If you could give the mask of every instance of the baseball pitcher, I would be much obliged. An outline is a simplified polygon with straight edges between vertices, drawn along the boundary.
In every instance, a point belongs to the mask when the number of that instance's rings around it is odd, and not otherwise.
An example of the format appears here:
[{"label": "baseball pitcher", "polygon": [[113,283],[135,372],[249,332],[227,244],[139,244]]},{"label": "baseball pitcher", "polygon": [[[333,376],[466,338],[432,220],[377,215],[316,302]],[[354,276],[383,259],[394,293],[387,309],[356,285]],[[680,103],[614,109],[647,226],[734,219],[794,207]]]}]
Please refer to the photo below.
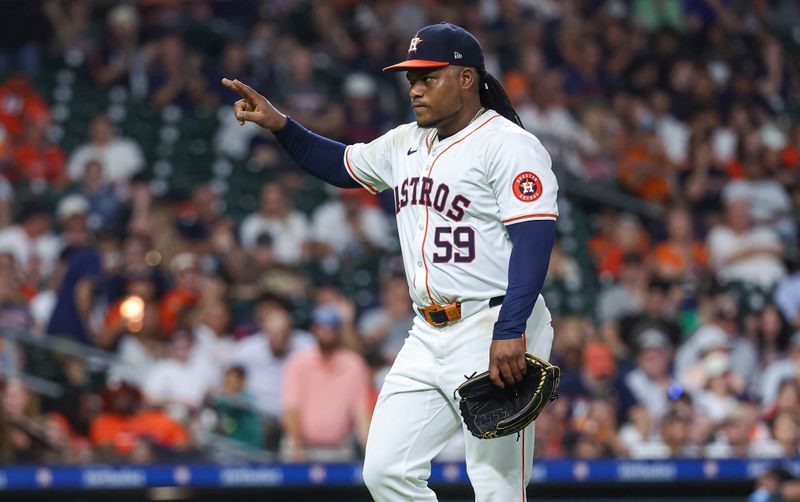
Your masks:
[{"label": "baseball pitcher", "polygon": [[[307,171],[333,185],[346,188],[361,187],[374,194],[392,189],[407,281],[417,314],[408,336],[382,387],[370,428],[363,473],[365,483],[376,501],[436,501],[436,496],[427,484],[433,459],[457,431],[465,434],[467,471],[478,501],[506,502],[524,499],[532,464],[534,435],[532,423],[518,433],[490,439],[477,438],[459,417],[459,387],[469,375],[486,371],[497,389],[510,389],[526,378],[528,352],[545,360],[549,355],[553,338],[550,315],[540,294],[556,233],[558,187],[549,156],[538,139],[524,130],[500,83],[485,70],[482,46],[474,36],[456,25],[441,23],[420,29],[411,40],[407,60],[388,67],[384,71],[405,71],[416,121],[399,126],[369,143],[345,145],[314,134],[277,110],[267,99],[239,80],[223,79],[223,84],[241,95],[233,110],[240,123],[251,121],[273,132],[281,145]],[[479,426],[488,420],[483,414],[476,417]]]}]

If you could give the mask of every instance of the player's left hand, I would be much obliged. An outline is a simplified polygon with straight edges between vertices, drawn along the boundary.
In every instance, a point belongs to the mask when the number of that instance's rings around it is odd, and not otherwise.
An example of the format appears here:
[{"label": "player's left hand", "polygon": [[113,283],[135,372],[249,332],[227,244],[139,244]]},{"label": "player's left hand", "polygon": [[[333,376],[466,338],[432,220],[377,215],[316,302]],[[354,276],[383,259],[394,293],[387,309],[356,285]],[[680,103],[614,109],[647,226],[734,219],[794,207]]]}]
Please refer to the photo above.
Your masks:
[{"label": "player's left hand", "polygon": [[506,385],[512,385],[522,380],[527,368],[525,357],[525,345],[524,336],[516,339],[502,340],[493,340],[490,348],[489,367],[489,376],[492,382],[498,387],[503,389]]}]

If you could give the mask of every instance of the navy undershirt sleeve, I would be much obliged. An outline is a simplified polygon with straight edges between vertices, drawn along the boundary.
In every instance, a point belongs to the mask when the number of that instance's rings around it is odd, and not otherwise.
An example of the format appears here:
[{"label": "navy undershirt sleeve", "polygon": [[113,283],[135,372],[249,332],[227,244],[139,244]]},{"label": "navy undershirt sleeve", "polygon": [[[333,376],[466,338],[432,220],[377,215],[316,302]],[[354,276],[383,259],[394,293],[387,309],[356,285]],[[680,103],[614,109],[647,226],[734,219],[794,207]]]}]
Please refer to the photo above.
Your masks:
[{"label": "navy undershirt sleeve", "polygon": [[513,245],[509,263],[507,292],[500,311],[499,317],[494,326],[493,340],[520,338],[525,333],[526,324],[543,285],[548,269],[551,251],[555,241],[556,229],[555,221],[550,220],[536,220],[513,224],[506,227]]},{"label": "navy undershirt sleeve", "polygon": [[306,129],[301,125],[287,116],[287,122],[285,126],[274,133],[278,142],[289,154],[294,161],[311,174],[335,186],[342,188],[357,188],[362,187],[348,173],[344,164],[345,145],[316,134]]}]

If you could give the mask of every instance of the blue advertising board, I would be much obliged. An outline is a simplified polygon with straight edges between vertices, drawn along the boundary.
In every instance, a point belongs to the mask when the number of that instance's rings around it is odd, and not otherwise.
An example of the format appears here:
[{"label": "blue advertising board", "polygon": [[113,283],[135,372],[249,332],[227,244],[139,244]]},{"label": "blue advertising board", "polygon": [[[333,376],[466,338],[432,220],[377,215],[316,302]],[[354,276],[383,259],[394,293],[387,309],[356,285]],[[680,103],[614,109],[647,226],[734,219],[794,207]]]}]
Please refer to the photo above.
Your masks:
[{"label": "blue advertising board", "polygon": [[[350,486],[362,484],[360,463],[326,464],[258,464],[224,465],[200,464],[150,465],[28,466],[7,467],[0,469],[0,489],[10,490],[61,489],[136,489],[171,486],[183,487],[290,487],[314,485],[319,486]],[[532,472],[533,483],[585,483],[634,482],[638,483],[684,481],[689,482],[740,481],[754,479],[771,467],[782,466],[796,476],[800,476],[800,458],[783,459],[735,460],[688,459],[666,460],[542,460],[535,463]],[[464,463],[435,463],[429,480],[433,484],[464,484],[469,483]]]}]

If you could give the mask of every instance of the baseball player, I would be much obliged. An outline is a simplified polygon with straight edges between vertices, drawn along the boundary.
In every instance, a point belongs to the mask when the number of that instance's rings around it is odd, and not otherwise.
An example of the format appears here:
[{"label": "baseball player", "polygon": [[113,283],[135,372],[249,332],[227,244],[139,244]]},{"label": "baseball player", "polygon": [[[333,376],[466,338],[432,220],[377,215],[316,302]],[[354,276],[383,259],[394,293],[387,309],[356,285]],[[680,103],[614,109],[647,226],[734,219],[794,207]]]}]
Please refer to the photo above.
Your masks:
[{"label": "baseball player", "polygon": [[557,182],[551,168],[551,159],[537,138],[524,130],[500,83],[485,70],[482,46],[474,36],[456,25],[441,23],[420,29],[411,40],[407,60],[384,69],[388,71],[405,71],[416,122],[401,125],[369,143],[346,146],[314,134],[274,108],[267,99],[239,80],[222,79],[224,85],[242,95],[233,108],[239,122],[251,121],[274,132],[279,142],[304,169],[337,187],[362,187],[373,194],[392,189],[406,275],[417,316],[380,392],[370,427],[363,472],[365,483],[376,501],[437,501],[427,484],[433,459],[457,431],[464,433],[467,471],[478,501],[506,502],[524,499],[532,463],[533,423],[521,435],[485,440],[475,438],[463,427],[454,390],[470,374],[489,370],[492,381],[501,388],[521,380],[525,367],[524,351],[548,358],[553,338],[550,315],[540,294],[555,237]]}]

